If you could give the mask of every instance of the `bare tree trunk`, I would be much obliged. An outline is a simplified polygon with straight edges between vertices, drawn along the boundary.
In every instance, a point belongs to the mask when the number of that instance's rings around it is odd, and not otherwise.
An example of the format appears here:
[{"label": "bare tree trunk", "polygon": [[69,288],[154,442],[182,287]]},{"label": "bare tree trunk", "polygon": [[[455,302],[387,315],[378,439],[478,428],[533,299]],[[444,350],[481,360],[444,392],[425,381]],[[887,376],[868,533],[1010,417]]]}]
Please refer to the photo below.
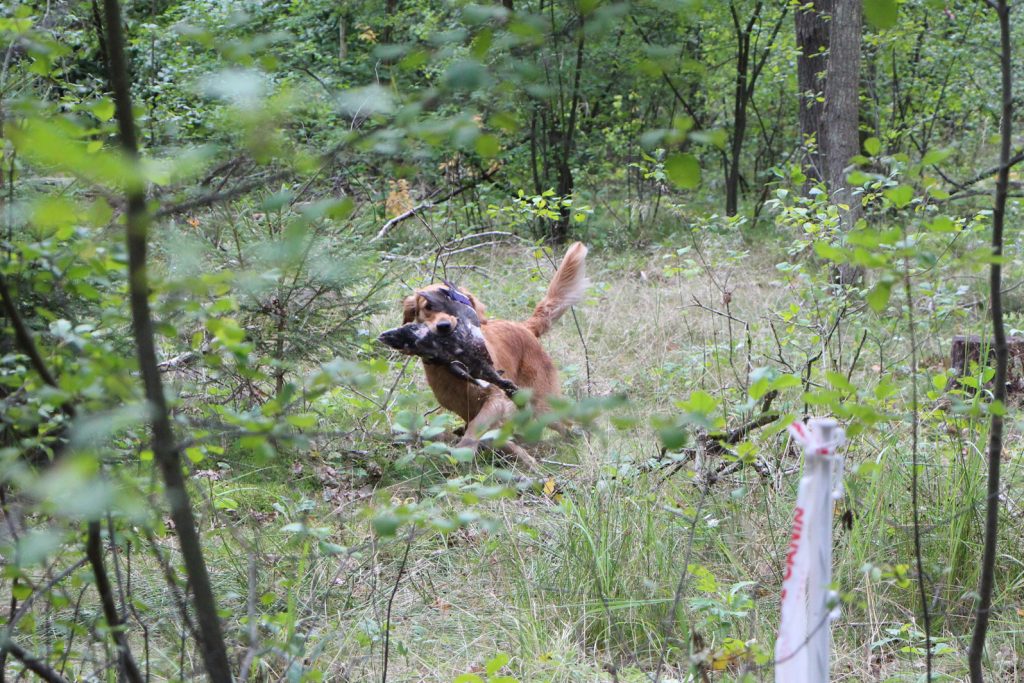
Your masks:
[{"label": "bare tree trunk", "polygon": [[339,45],[338,56],[339,62],[344,63],[347,57],[347,24],[348,18],[343,12],[339,17],[338,24]]},{"label": "bare tree trunk", "polygon": [[[570,99],[569,121],[562,133],[562,145],[559,157],[557,195],[563,198],[570,198],[574,190],[574,180],[571,163],[578,123],[578,111],[580,104],[580,88],[584,57],[585,35],[584,18],[581,13],[579,20],[573,87]],[[572,209],[563,205],[560,209],[560,216],[552,236],[557,243],[565,243],[568,239]]]},{"label": "bare tree trunk", "polygon": [[737,59],[735,79],[734,108],[734,116],[730,158],[726,179],[726,216],[733,216],[737,214],[740,176],[740,165],[747,124],[747,115],[748,93],[747,85],[750,50],[750,33],[737,31]]},{"label": "bare tree trunk", "polygon": [[385,8],[385,12],[387,16],[387,22],[382,32],[381,41],[382,44],[388,44],[392,43],[393,37],[393,19],[398,10],[398,0],[386,0]]},{"label": "bare tree trunk", "polygon": [[825,137],[823,129],[824,104],[821,99],[825,86],[826,57],[829,44],[830,23],[824,17],[832,12],[832,0],[814,0],[795,13],[795,26],[796,40],[800,53],[797,59],[799,116],[804,173],[808,178],[807,187],[825,177],[824,154]]},{"label": "bare tree trunk", "polygon": [[[737,42],[737,58],[734,91],[734,113],[733,130],[729,156],[723,155],[726,174],[726,214],[733,217],[738,211],[739,187],[742,180],[740,168],[748,120],[748,112],[754,97],[757,81],[771,53],[772,47],[789,9],[788,4],[782,7],[777,18],[769,31],[757,27],[765,4],[760,0],[754,7],[747,22],[742,25],[735,4],[730,2],[729,7]],[[759,52],[755,49],[759,43],[765,45]]]},{"label": "bare tree trunk", "polygon": [[[1003,253],[1003,236],[1011,160],[1013,102],[1010,22],[1008,0],[997,0],[994,4],[999,20],[1000,36],[1001,96],[1000,165],[997,181],[993,217],[992,251],[995,258],[990,265],[990,291],[996,371],[993,389],[994,403],[1005,405],[1008,356],[1008,348],[1003,317],[1000,258]],[[991,609],[997,545],[1001,464],[1004,420],[1002,411],[992,409],[990,413],[990,429],[988,447],[988,471],[984,546],[979,583],[975,626],[967,653],[971,683],[983,683],[982,661]]]},{"label": "bare tree trunk", "polygon": [[[849,207],[840,211],[841,228],[844,233],[852,229],[863,214],[860,197],[853,195],[847,180],[847,167],[851,158],[860,152],[859,133],[859,76],[862,23],[862,0],[834,0],[825,88],[824,119],[828,187],[832,203]],[[836,275],[840,284],[851,284],[862,278],[864,270],[843,264]]]},{"label": "bare tree trunk", "polygon": [[[126,246],[128,261],[129,303],[140,371],[150,412],[154,458],[163,476],[165,492],[193,595],[201,636],[200,645],[208,677],[215,683],[230,683],[232,676],[209,575],[182,470],[181,454],[172,429],[155,350],[154,328],[149,305],[150,288],[147,273],[147,235],[151,216],[146,204],[145,189],[141,181],[133,180],[126,190]],[[115,0],[104,0],[110,78],[121,145],[129,157],[137,159],[138,152],[119,2]]]}]

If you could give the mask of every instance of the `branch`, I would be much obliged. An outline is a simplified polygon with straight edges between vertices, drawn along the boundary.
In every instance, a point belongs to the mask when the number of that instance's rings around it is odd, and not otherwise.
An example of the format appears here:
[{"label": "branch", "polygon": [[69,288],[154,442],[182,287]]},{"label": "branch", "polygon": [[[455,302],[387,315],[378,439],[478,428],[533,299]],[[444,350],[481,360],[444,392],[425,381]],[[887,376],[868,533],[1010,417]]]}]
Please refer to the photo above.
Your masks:
[{"label": "branch", "polygon": [[[98,521],[90,520],[87,526],[87,538],[86,553],[93,570],[99,595],[109,630],[118,650],[119,665],[125,677],[132,683],[142,683],[142,676],[132,655],[128,643],[127,636],[113,600],[113,595],[102,552],[100,526]],[[0,294],[5,312],[15,330],[15,334],[18,344],[29,358],[32,366],[46,384],[54,388],[60,387],[43,359],[27,326],[21,316],[12,298],[4,277],[0,273]],[[65,403],[61,409],[69,419],[74,419],[76,412],[72,403]]]},{"label": "branch", "polygon": [[28,357],[33,368],[46,384],[55,388],[59,387],[56,380],[50,372],[37,347],[30,331],[21,316],[8,288],[5,276],[0,272],[0,297],[2,301],[4,311],[10,321],[15,333],[17,344]]},{"label": "branch", "polygon": [[51,683],[68,683],[68,681],[44,661],[30,654],[10,639],[6,639],[4,642],[0,643],[0,651],[7,652],[14,656],[27,669],[33,672],[42,679]]},{"label": "branch", "polygon": [[87,558],[82,558],[51,579],[43,586],[36,587],[24,602],[22,602],[17,611],[9,620],[6,627],[7,632],[6,637],[9,638],[12,634],[15,626],[28,611],[38,595],[45,593],[86,564]]},{"label": "branch", "polygon": [[779,419],[780,414],[776,412],[765,412],[743,425],[732,430],[726,434],[724,439],[719,440],[720,443],[735,444],[742,440],[746,435],[755,430],[768,425]]},{"label": "branch", "polygon": [[953,196],[965,190],[970,186],[988,178],[994,174],[1000,173],[1004,167],[1008,170],[1020,162],[1024,161],[1024,151],[995,166],[987,169],[977,174],[968,180],[961,183],[950,181],[957,189]]},{"label": "branch", "polygon": [[382,683],[387,683],[390,645],[390,632],[392,608],[402,578],[405,571],[411,547],[414,540],[415,528],[411,526],[407,539],[404,551],[387,605],[382,658]]},{"label": "branch", "polygon": [[403,213],[398,215],[387,221],[370,241],[372,243],[380,240],[396,225],[414,216],[423,211],[428,210],[445,202],[471,189],[488,180],[500,170],[500,166],[494,166],[479,177],[468,183],[457,188],[438,200],[429,200]]},{"label": "branch", "polygon": [[103,550],[101,541],[100,524],[98,520],[90,520],[87,525],[88,531],[86,549],[87,557],[94,570],[96,586],[104,616],[109,630],[117,648],[119,665],[126,679],[133,683],[142,683],[143,678],[130,649],[125,628],[117,610],[110,581],[105,567]]},{"label": "branch", "polygon": [[[152,218],[147,207],[144,185],[135,182],[126,189],[126,248],[128,257],[129,301],[139,368],[150,409],[154,458],[163,476],[165,492],[188,577],[192,587],[195,607],[201,633],[200,646],[207,674],[213,683],[230,683],[232,676],[209,575],[182,470],[181,454],[176,445],[157,360],[153,324],[149,303],[150,288],[147,273],[147,232]],[[121,146],[130,159],[137,160],[139,156],[132,105],[120,6],[118,0],[104,0],[109,62],[109,73]]]},{"label": "branch", "polygon": [[751,98],[753,95],[755,84],[769,57],[771,52],[771,47],[788,13],[789,6],[785,5],[771,32],[768,45],[761,54],[760,58],[755,65],[747,89],[747,97]]},{"label": "branch", "polygon": [[248,561],[248,596],[247,603],[249,647],[242,662],[239,678],[239,683],[247,683],[252,665],[258,652],[259,638],[259,629],[256,606],[257,577],[257,567],[255,553],[250,550]]},{"label": "branch", "polygon": [[[153,213],[153,217],[157,219],[184,213],[235,198],[274,182],[287,178],[293,173],[288,169],[274,172],[268,175],[242,182],[227,190],[212,192],[163,207]],[[332,162],[337,154],[348,145],[368,137],[371,133],[360,131],[337,143],[319,157],[320,169]],[[237,159],[226,164],[222,164],[209,173],[207,177],[201,184],[206,185],[210,179],[220,171],[241,160]],[[227,181],[226,177],[222,184]]]},{"label": "branch", "polygon": [[[670,89],[677,100],[697,126],[702,127],[701,120],[693,106],[687,101],[672,80],[664,70],[659,68],[663,79]],[[651,47],[651,42],[640,26],[635,16],[631,15],[630,17],[638,33],[647,45]]]},{"label": "branch", "polygon": [[268,175],[242,182],[225,191],[209,193],[160,208],[154,214],[154,218],[158,219],[189,212],[244,195],[250,192],[287,177],[290,173],[286,171],[279,171]]}]

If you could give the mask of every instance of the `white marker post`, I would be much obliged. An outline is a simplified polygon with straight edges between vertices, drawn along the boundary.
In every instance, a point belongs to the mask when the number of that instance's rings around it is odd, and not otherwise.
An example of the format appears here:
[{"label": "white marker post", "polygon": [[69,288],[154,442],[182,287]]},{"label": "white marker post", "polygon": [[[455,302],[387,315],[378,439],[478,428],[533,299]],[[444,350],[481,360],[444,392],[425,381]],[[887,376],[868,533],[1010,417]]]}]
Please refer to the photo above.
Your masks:
[{"label": "white marker post", "polygon": [[780,625],[775,650],[775,683],[827,683],[829,677],[830,622],[838,616],[838,595],[831,590],[832,570],[832,522],[834,501],[842,497],[843,459],[835,453],[845,442],[845,432],[834,419],[814,418],[806,425],[796,421],[788,428],[794,440],[803,447],[805,455],[803,476],[800,481],[790,540],[785,559],[785,569],[782,592]]}]

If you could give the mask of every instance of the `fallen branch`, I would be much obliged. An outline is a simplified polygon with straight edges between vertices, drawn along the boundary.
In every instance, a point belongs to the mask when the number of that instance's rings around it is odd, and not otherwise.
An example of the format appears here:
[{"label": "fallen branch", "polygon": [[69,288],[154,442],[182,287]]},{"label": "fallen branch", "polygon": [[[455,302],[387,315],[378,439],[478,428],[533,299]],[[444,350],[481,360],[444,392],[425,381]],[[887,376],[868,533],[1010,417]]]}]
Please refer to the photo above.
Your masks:
[{"label": "fallen branch", "polygon": [[280,171],[267,176],[263,176],[242,182],[227,190],[220,192],[213,192],[205,194],[173,204],[167,205],[154,212],[154,218],[158,219],[190,212],[197,209],[202,208],[244,195],[255,190],[287,177],[289,173],[284,171]]},{"label": "fallen branch", "polygon": [[771,405],[778,395],[778,391],[769,391],[762,399],[760,414],[748,422],[723,434],[704,435],[705,446],[709,453],[720,453],[728,450],[723,446],[737,444],[751,432],[773,422],[779,418],[779,413],[770,410]]},{"label": "fallen branch", "polygon": [[[951,194],[951,198],[957,198],[958,194],[964,192],[968,187],[999,173],[1005,168],[1007,172],[1014,166],[1024,160],[1024,153],[1020,153],[1008,159],[1006,162],[984,170],[967,180],[961,183],[952,182],[958,189]],[[991,193],[982,193],[986,195]]]}]

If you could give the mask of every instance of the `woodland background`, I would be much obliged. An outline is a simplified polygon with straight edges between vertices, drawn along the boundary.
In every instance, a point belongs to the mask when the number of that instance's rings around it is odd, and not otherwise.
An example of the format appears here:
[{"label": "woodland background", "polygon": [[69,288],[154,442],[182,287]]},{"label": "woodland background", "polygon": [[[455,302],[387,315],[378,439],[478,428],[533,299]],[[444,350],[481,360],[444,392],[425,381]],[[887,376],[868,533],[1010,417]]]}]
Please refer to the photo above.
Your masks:
[{"label": "woodland background", "polygon": [[[1024,13],[993,0],[633,0],[373,1],[13,0],[0,5],[0,282],[4,306],[0,361],[0,680],[213,681],[770,681],[781,574],[801,462],[784,425],[807,415],[835,415],[847,426],[846,497],[837,510],[834,576],[843,614],[833,627],[834,681],[1024,680],[1024,507],[1019,403],[1024,357],[1011,342],[1024,326],[1020,247],[1021,125],[1011,84],[1024,76]],[[561,371],[564,398],[549,416],[522,411],[495,438],[515,438],[543,460],[543,473],[522,473],[496,455],[452,449],[441,436],[459,424],[438,409],[416,363],[386,352],[375,335],[399,323],[399,302],[411,289],[445,277],[473,291],[496,317],[523,319],[538,300],[569,241],[589,244],[589,297],[544,340]],[[983,349],[958,370],[949,366],[954,336],[979,334]],[[571,439],[551,437],[544,425],[569,417],[579,426]]]}]

